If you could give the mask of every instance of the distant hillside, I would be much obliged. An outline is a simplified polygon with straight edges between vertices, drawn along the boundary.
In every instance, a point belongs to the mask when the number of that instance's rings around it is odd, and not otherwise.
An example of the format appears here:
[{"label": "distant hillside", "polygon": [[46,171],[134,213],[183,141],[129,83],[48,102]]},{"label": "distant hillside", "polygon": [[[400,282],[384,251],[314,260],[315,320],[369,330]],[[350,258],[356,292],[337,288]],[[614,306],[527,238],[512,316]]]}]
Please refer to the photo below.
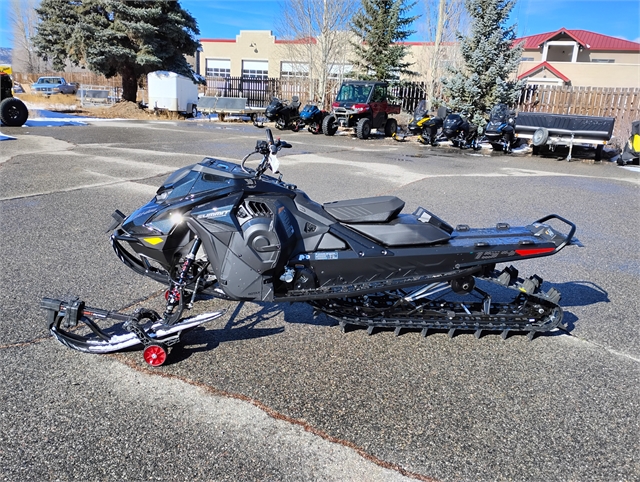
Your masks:
[{"label": "distant hillside", "polygon": [[0,64],[11,64],[12,58],[12,49],[10,48],[6,48],[0,47]]}]

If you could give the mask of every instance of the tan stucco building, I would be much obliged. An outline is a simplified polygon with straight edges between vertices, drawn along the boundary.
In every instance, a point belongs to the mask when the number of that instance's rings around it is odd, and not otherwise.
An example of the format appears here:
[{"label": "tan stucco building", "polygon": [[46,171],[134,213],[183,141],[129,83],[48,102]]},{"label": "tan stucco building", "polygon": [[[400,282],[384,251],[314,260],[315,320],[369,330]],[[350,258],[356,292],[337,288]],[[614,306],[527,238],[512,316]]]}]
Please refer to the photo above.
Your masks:
[{"label": "tan stucco building", "polygon": [[[517,39],[515,43],[524,42],[524,49],[517,76],[531,84],[544,84],[601,87],[640,87],[640,44],[583,30],[568,30],[564,28],[554,32],[549,32]],[[208,76],[233,77],[246,76],[265,78],[304,77],[308,75],[308,66],[303,62],[293,59],[291,46],[302,45],[312,51],[316,46],[316,39],[279,40],[268,30],[241,30],[235,39],[201,39],[202,50],[197,57],[197,69],[200,74]],[[410,50],[407,60],[414,62],[413,68],[420,74],[413,80],[429,80],[429,58],[433,50],[433,44],[428,42],[406,42]],[[352,66],[349,61],[349,51],[331,67],[330,77],[337,79],[350,76]],[[451,62],[457,61],[458,49],[456,44],[446,44],[444,48],[445,59]]]}]

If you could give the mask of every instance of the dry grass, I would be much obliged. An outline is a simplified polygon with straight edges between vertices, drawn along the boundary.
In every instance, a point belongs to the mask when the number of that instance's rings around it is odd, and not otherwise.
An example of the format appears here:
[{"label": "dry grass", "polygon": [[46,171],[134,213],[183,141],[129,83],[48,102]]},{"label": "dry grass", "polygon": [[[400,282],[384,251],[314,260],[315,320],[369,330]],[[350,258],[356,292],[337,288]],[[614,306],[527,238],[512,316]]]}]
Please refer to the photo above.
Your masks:
[{"label": "dry grass", "polygon": [[65,94],[55,94],[51,95],[37,94],[29,94],[26,93],[22,94],[16,94],[15,96],[24,102],[34,104],[44,104],[67,105],[71,106],[78,104],[78,100],[75,95]]}]

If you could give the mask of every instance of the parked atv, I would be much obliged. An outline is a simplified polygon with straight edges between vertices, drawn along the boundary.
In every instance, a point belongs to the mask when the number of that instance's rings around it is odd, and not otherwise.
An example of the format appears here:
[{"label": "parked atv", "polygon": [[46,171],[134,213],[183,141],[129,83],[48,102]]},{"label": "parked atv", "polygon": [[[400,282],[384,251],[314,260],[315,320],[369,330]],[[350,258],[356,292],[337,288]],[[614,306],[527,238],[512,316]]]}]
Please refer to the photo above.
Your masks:
[{"label": "parked atv", "polygon": [[275,124],[276,128],[281,129],[291,128],[292,130],[297,131],[300,129],[300,121],[299,110],[300,104],[298,96],[293,96],[290,103],[283,102],[276,97],[273,97],[271,102],[267,107],[265,111],[265,115],[268,120],[276,123]]},{"label": "parked atv", "polygon": [[13,83],[11,77],[7,74],[0,71],[0,120],[3,125],[14,127],[20,127],[28,120],[28,110],[26,106],[21,100],[14,97],[12,91]]},{"label": "parked atv", "polygon": [[515,142],[515,112],[508,108],[506,104],[501,103],[494,106],[491,111],[489,117],[489,122],[485,129],[484,138],[491,144],[493,149],[510,153]]},{"label": "parked atv", "polygon": [[322,129],[322,122],[328,114],[327,112],[318,108],[317,105],[311,103],[306,105],[300,113],[300,128],[306,126],[308,131],[314,134],[320,133]]},{"label": "parked atv", "polygon": [[384,132],[386,137],[391,137],[397,130],[397,121],[388,115],[393,114],[399,114],[401,106],[388,103],[388,83],[376,81],[344,81],[341,86],[335,101],[332,105],[332,112],[323,119],[322,130],[325,135],[332,137],[340,127],[354,130],[358,138],[365,139],[369,137],[372,128]]}]

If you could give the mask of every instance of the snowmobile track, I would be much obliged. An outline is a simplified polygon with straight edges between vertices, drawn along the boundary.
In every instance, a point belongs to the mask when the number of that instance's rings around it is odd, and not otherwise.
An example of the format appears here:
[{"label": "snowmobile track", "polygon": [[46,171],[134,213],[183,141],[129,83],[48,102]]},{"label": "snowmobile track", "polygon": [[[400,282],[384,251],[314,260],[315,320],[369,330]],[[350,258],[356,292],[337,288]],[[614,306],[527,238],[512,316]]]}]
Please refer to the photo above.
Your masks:
[{"label": "snowmobile track", "polygon": [[557,305],[561,294],[553,288],[545,292],[541,292],[542,279],[536,275],[524,280],[518,277],[515,268],[510,267],[500,272],[495,270],[488,275],[476,277],[518,292],[511,302],[493,302],[489,294],[476,287],[473,281],[466,292],[480,295],[480,300],[465,301],[463,296],[454,301],[432,296],[452,288],[449,283],[434,283],[410,292],[403,290],[387,291],[370,295],[354,296],[328,300],[316,300],[309,302],[314,308],[338,320],[344,332],[349,325],[366,327],[369,335],[376,329],[394,329],[396,336],[404,329],[421,331],[422,336],[426,336],[430,330],[447,332],[450,338],[458,331],[473,332],[478,339],[484,332],[500,333],[504,340],[510,333],[526,333],[531,340],[536,334],[562,328],[563,310]]}]

